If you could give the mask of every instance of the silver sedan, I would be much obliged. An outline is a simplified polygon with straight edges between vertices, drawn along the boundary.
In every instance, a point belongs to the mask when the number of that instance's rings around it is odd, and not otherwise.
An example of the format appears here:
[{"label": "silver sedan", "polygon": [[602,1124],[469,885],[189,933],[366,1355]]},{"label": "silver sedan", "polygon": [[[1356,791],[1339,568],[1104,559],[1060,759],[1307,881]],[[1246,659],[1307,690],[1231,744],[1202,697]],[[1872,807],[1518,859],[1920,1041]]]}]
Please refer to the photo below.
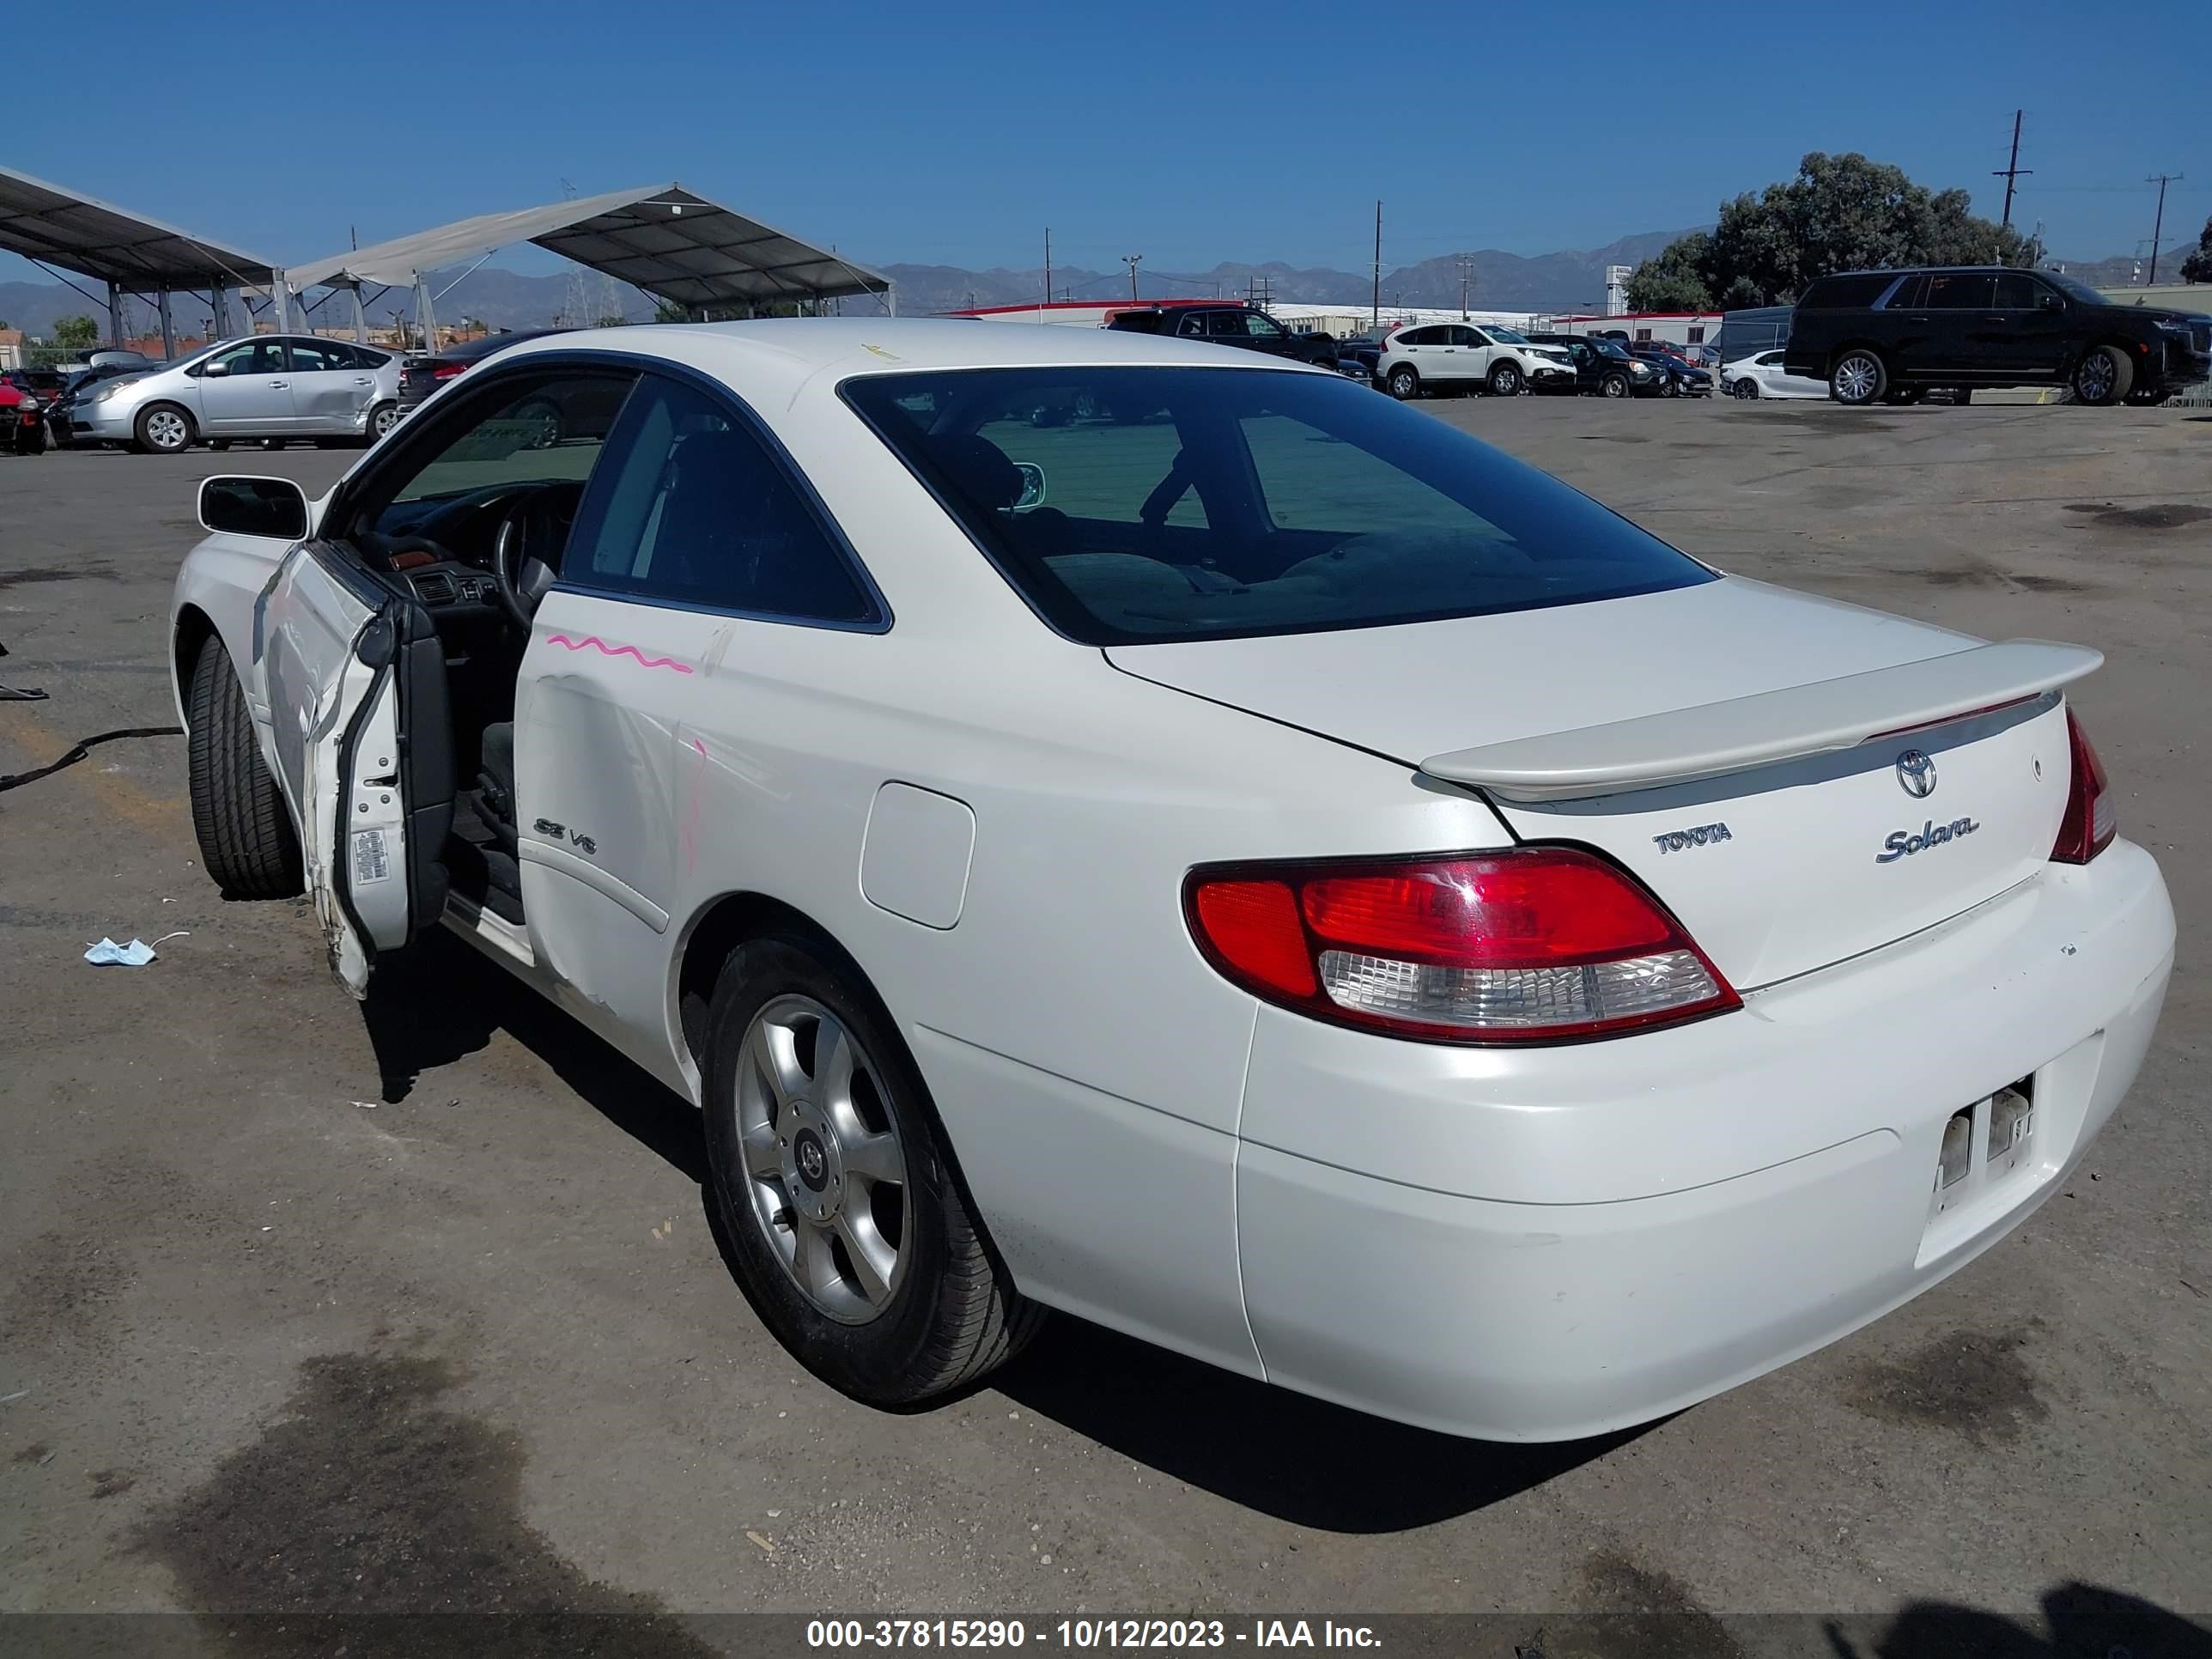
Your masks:
[{"label": "silver sedan", "polygon": [[234,440],[355,439],[374,441],[395,425],[402,364],[398,355],[374,347],[316,337],[271,335],[223,343],[172,363],[102,382],[67,409],[70,442],[124,443],[143,453],[179,453],[203,441],[220,448]]}]

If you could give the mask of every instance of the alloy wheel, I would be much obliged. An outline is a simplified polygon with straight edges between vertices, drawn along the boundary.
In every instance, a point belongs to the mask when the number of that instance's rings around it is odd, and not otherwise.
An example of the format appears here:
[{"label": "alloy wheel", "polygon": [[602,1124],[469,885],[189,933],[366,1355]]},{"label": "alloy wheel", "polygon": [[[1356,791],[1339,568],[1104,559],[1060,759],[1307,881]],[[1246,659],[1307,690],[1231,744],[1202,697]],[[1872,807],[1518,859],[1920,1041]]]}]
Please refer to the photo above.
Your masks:
[{"label": "alloy wheel", "polygon": [[1875,361],[1864,353],[1853,353],[1844,359],[1834,370],[1834,387],[1839,400],[1850,404],[1863,403],[1869,400],[1875,395],[1880,381],[1880,370]]},{"label": "alloy wheel", "polygon": [[398,422],[398,414],[396,405],[386,404],[379,405],[371,416],[371,432],[374,438],[380,440],[389,434]]},{"label": "alloy wheel", "polygon": [[794,994],[773,999],[752,1018],[744,1042],[733,1105],[752,1221],[787,1272],[817,1311],[842,1323],[865,1324],[882,1313],[903,1281],[910,1255],[911,1227],[907,1158],[893,1117],[885,1106],[884,1076],[852,1030],[821,1002]]},{"label": "alloy wheel", "polygon": [[2103,351],[2093,351],[2082,362],[2075,375],[2075,393],[2083,401],[2092,403],[2101,402],[2112,395],[2115,375],[2111,359]]},{"label": "alloy wheel", "polygon": [[188,428],[183,416],[172,410],[163,409],[155,410],[147,417],[145,423],[145,439],[155,449],[165,452],[174,452],[184,448],[188,440]]}]

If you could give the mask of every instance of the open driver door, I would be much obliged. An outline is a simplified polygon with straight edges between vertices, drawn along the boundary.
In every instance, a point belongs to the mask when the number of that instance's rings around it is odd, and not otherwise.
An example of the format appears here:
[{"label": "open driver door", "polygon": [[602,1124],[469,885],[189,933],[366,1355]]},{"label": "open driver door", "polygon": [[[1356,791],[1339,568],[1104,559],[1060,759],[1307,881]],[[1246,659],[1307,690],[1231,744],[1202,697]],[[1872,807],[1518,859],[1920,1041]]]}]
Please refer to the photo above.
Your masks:
[{"label": "open driver door", "polygon": [[426,609],[393,581],[368,570],[343,545],[312,539],[292,549],[262,596],[257,620],[278,781],[295,812],[307,879],[336,975],[356,998],[362,997],[379,956],[403,948],[441,918],[449,882],[441,858],[454,811],[452,734],[443,646]]}]

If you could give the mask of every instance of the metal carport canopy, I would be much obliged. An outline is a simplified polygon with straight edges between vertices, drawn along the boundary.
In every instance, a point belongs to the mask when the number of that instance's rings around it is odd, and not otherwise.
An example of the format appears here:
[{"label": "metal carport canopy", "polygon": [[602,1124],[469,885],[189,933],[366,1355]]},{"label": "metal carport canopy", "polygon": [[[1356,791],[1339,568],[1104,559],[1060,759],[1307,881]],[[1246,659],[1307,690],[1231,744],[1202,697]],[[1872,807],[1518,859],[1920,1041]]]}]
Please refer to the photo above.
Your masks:
[{"label": "metal carport canopy", "polygon": [[379,283],[396,287],[417,286],[427,272],[485,256],[499,247],[526,240],[672,302],[695,307],[761,306],[774,302],[890,293],[890,278],[672,185],[562,201],[525,210],[489,214],[289,268],[285,275],[295,292],[320,284]]},{"label": "metal carport canopy", "polygon": [[126,292],[155,296],[166,349],[174,349],[167,296],[171,292],[207,290],[219,332],[228,333],[224,289],[281,288],[280,269],[262,258],[14,170],[0,167],[0,250],[15,252],[57,274],[72,272],[106,283],[110,343],[119,346],[123,331],[120,295]]},{"label": "metal carport canopy", "polygon": [[215,283],[264,286],[275,281],[277,269],[264,259],[5,167],[0,167],[0,248],[136,292],[179,291]]}]

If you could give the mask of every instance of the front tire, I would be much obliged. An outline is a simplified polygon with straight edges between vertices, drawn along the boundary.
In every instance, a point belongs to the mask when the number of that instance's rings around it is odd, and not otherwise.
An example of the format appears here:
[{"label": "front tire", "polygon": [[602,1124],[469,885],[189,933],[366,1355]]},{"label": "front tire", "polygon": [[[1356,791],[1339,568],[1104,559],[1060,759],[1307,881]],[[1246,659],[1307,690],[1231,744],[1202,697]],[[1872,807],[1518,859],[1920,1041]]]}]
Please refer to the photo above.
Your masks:
[{"label": "front tire", "polygon": [[221,638],[210,638],[195,664],[187,694],[189,792],[195,833],[205,868],[228,898],[268,899],[296,896],[304,886],[300,847],[280,792],[260,753],[244,693]]},{"label": "front tire", "polygon": [[1387,386],[1390,395],[1400,401],[1412,400],[1419,395],[1420,383],[1417,372],[1408,364],[1400,364],[1392,369],[1387,380]]},{"label": "front tire", "polygon": [[139,453],[173,454],[188,452],[197,437],[195,423],[188,411],[173,404],[155,403],[140,412],[134,425],[134,447]]},{"label": "front tire", "polygon": [[1667,398],[1674,398],[1681,395],[1679,384],[1670,374],[1662,378],[1659,389],[1659,396]]},{"label": "front tire", "polygon": [[2133,367],[2126,355],[2117,347],[2107,345],[2091,348],[2077,365],[2070,383],[2076,402],[2096,406],[2108,406],[2126,398],[2133,381]]},{"label": "front tire", "polygon": [[1833,365],[1830,377],[1830,392],[1834,400],[1847,406],[1865,406],[1880,399],[1888,387],[1886,367],[1877,354],[1865,348],[1856,348],[1843,354]]},{"label": "front tire", "polygon": [[1516,396],[1522,389],[1525,379],[1517,365],[1509,362],[1494,364],[1487,380],[1487,388],[1491,395],[1504,397]]},{"label": "front tire", "polygon": [[1615,373],[1606,375],[1602,380],[1601,388],[1601,395],[1609,398],[1625,398],[1631,395],[1632,386],[1628,375]]},{"label": "front tire", "polygon": [[770,1330],[806,1369],[850,1396],[878,1406],[908,1405],[967,1384],[1012,1358],[1040,1324],[1042,1310],[1020,1298],[983,1243],[945,1152],[926,1087],[894,1025],[853,966],[827,942],[795,931],[750,939],[730,953],[709,1006],[702,1081],[712,1203],[742,1289]]}]

